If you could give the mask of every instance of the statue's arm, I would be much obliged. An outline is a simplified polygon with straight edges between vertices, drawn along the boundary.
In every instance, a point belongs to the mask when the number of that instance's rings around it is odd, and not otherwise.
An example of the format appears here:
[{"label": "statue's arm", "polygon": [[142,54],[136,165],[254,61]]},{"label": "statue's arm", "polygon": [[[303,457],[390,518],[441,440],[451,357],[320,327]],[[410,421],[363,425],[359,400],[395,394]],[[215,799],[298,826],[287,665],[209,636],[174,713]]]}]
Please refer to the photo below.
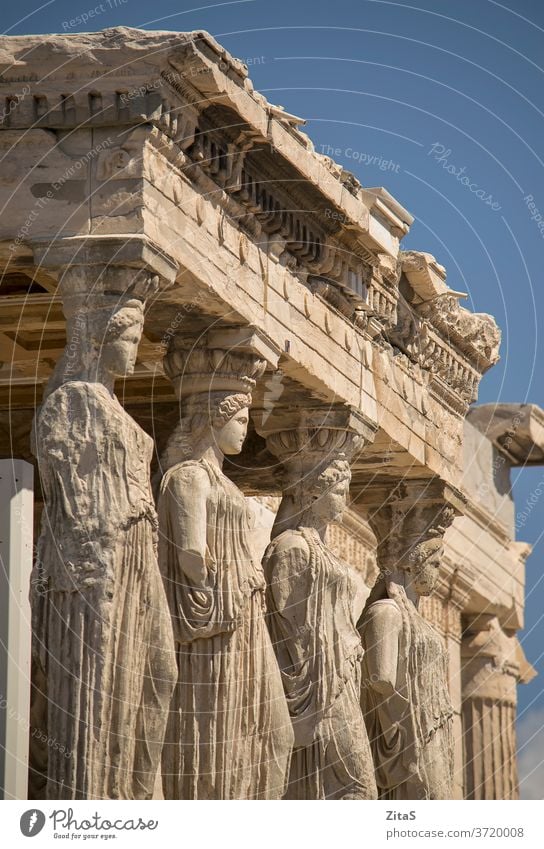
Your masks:
[{"label": "statue's arm", "polygon": [[[379,723],[383,738],[379,747],[380,757],[384,757],[386,761],[392,759],[389,765],[383,764],[384,769],[390,769],[393,762],[398,766],[399,758],[404,759],[404,752],[410,752],[409,742],[413,737],[413,728],[409,718],[411,706],[408,694],[406,661],[399,648],[402,638],[402,616],[397,604],[393,603],[374,603],[365,614],[362,636],[365,653],[365,677],[362,682],[362,699],[365,712],[369,709]],[[371,700],[365,699],[365,692],[374,694]]]},{"label": "statue's arm", "polygon": [[211,562],[207,541],[207,505],[211,487],[208,475],[200,468],[186,469],[180,467],[179,471],[174,470],[162,486],[159,504],[159,520],[161,527],[161,537],[166,533],[170,557],[175,557],[179,572],[186,577],[191,586],[200,587],[207,585],[210,571],[215,566]]},{"label": "statue's arm", "polygon": [[309,619],[309,605],[312,593],[313,577],[309,568],[310,555],[308,546],[302,535],[293,535],[293,539],[284,539],[278,544],[272,544],[265,554],[264,567],[267,578],[271,613],[280,623],[285,639],[288,643],[294,667],[300,667],[307,660],[309,649],[308,636],[311,630]]},{"label": "statue's arm", "polygon": [[271,544],[265,556],[264,565],[268,588],[268,604],[272,636],[275,645],[295,735],[295,747],[306,746],[312,742],[320,716],[318,701],[319,671],[316,667],[320,659],[316,657],[315,632],[312,611],[315,604],[314,591],[314,578],[309,567],[310,557],[308,545],[301,535],[293,534],[291,539],[285,538],[278,544]]},{"label": "statue's arm", "polygon": [[365,683],[378,693],[385,697],[393,695],[396,691],[399,657],[399,638],[402,627],[402,620],[400,612],[395,604],[379,604],[372,605],[366,617],[363,635],[363,644],[365,652],[366,668],[370,679]]}]

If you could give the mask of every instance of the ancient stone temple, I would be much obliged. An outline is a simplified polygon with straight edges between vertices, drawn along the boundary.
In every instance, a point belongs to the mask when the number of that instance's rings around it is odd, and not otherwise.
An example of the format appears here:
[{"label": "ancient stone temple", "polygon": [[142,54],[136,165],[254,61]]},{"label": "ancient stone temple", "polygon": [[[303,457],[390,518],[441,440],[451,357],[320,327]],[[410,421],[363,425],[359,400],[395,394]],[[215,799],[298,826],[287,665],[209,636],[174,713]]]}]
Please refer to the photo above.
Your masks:
[{"label": "ancient stone temple", "polygon": [[[4,798],[242,798],[517,798],[515,688],[534,674],[515,635],[523,625],[525,543],[516,540],[509,469],[544,462],[544,413],[532,405],[474,405],[481,377],[499,358],[500,332],[491,315],[470,313],[432,255],[400,248],[414,219],[384,187],[365,187],[333,160],[316,153],[299,119],[255,92],[244,66],[204,32],[170,33],[117,28],[84,35],[1,38],[0,395],[1,482],[9,541],[0,603],[6,608],[2,633],[2,778]],[[10,701],[24,721],[13,724],[5,709]],[[30,583],[31,621],[24,605]]]}]

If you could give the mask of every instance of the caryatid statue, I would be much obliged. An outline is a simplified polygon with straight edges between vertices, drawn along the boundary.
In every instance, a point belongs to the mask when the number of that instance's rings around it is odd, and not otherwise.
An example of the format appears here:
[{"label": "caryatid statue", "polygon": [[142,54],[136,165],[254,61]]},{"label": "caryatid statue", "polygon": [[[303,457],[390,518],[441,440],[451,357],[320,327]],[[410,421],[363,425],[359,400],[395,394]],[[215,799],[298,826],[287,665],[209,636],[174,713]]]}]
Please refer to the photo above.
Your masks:
[{"label": "caryatid statue", "polygon": [[369,521],[378,541],[377,558],[380,572],[366,604],[360,627],[364,647],[362,701],[376,769],[376,777],[380,799],[453,799],[453,710],[448,688],[448,654],[441,636],[418,612],[418,598],[431,594],[436,586],[443,552],[443,535],[457,513],[453,505],[433,493],[433,482],[400,482],[396,487],[394,481],[376,487],[380,494],[377,506],[369,508]]},{"label": "caryatid statue", "polygon": [[145,270],[95,266],[84,269],[73,266],[64,273],[60,287],[67,324],[67,346],[48,384],[34,423],[34,450],[38,463],[45,501],[32,594],[34,677],[33,722],[38,722],[47,736],[47,797],[51,799],[151,799],[176,672],[171,621],[157,559],[157,520],[150,485],[150,464],[154,442],[122,408],[114,393],[114,381],[132,373],[143,326],[145,297],[156,289],[157,279]]},{"label": "caryatid statue", "polygon": [[165,360],[165,370],[175,386],[180,403],[181,420],[170,439],[163,458],[159,500],[160,562],[173,621],[179,679],[172,700],[162,764],[164,797],[168,799],[278,799],[284,796],[293,736],[277,663],[265,622],[265,583],[262,566],[252,549],[251,532],[253,518],[243,494],[222,471],[223,457],[240,453],[247,431],[251,392],[267,363],[254,354],[214,348],[204,335],[193,347],[182,338],[175,338]]},{"label": "caryatid statue", "polygon": [[281,671],[285,693],[295,735],[295,741],[286,799],[376,799],[377,795],[372,758],[360,702],[362,644],[356,625],[362,611],[367,591],[362,576],[335,555],[325,542],[328,524],[340,520],[347,504],[351,475],[349,461],[359,441],[355,433],[323,427],[283,431],[268,437],[267,446],[281,460],[285,473],[282,500],[263,563],[267,580],[268,624]]}]

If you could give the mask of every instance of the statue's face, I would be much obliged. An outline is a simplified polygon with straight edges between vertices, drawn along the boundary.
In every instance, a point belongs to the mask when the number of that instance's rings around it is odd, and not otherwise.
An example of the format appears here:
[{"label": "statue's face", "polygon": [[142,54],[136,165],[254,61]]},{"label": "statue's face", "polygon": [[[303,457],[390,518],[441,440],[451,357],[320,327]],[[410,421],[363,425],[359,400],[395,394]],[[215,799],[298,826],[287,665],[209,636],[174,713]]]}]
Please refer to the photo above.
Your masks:
[{"label": "statue's face", "polygon": [[416,592],[419,596],[428,596],[436,589],[443,552],[443,544],[441,540],[435,539],[424,541],[417,546],[413,553],[413,564],[411,568],[414,588]]},{"label": "statue's face", "polygon": [[110,374],[116,378],[121,378],[132,373],[135,366],[138,351],[138,347],[141,337],[143,320],[132,309],[128,316],[134,319],[118,334],[112,335],[103,340],[100,351],[101,366]]},{"label": "statue's face", "polygon": [[339,521],[345,511],[349,492],[349,481],[345,479],[331,485],[315,498],[312,508],[325,522]]},{"label": "statue's face", "polygon": [[219,429],[215,430],[216,443],[220,450],[226,455],[235,455],[240,453],[247,434],[249,419],[249,413],[247,408],[243,408],[232,417],[229,422]]}]

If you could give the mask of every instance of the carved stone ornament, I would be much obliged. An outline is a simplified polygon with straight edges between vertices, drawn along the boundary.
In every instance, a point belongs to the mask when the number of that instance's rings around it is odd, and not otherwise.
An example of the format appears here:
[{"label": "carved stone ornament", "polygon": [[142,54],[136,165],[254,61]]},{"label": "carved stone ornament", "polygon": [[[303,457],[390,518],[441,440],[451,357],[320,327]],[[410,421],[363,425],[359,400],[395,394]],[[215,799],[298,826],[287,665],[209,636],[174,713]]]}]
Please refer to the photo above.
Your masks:
[{"label": "carved stone ornament", "polygon": [[282,460],[286,473],[284,494],[273,531],[273,539],[264,556],[269,616],[268,623],[282,675],[284,689],[295,734],[295,743],[286,799],[376,799],[376,787],[369,743],[360,704],[360,670],[362,647],[356,624],[363,608],[365,587],[362,577],[334,555],[324,542],[327,524],[342,517],[349,491],[350,469],[348,460],[357,441],[353,434],[324,428],[320,430],[304,429],[276,434],[268,439],[268,446]]},{"label": "carved stone ornament", "polygon": [[266,363],[253,355],[199,345],[187,345],[176,339],[165,362],[165,371],[173,381],[181,404],[181,419],[168,444],[163,461],[159,500],[160,562],[173,621],[179,677],[172,700],[162,764],[164,796],[168,799],[278,799],[284,795],[293,739],[293,735],[278,668],[264,618],[265,575],[251,547],[252,516],[242,493],[222,472],[223,456],[240,453],[246,433],[252,390]]},{"label": "carved stone ornament", "polygon": [[501,338],[501,333],[493,317],[484,313],[473,313],[460,306],[457,294],[446,292],[420,304],[416,308],[417,312],[422,318],[426,318],[448,340],[456,346],[481,373],[487,370],[499,360],[499,350]]},{"label": "carved stone ornament", "polygon": [[[45,502],[32,598],[34,683],[33,724],[58,745],[47,747],[46,788],[37,770],[33,774],[33,795],[53,799],[151,799],[164,735],[168,706],[176,675],[171,622],[156,556],[157,522],[148,474],[154,443],[125,411],[113,393],[114,380],[132,372],[143,324],[143,296],[155,286],[155,280],[132,269],[105,269],[89,295],[86,291],[85,276],[74,270],[66,272],[60,285],[67,322],[68,343],[48,386],[34,423],[34,452],[38,461]],[[30,765],[44,767],[42,753],[37,752]]]}]

